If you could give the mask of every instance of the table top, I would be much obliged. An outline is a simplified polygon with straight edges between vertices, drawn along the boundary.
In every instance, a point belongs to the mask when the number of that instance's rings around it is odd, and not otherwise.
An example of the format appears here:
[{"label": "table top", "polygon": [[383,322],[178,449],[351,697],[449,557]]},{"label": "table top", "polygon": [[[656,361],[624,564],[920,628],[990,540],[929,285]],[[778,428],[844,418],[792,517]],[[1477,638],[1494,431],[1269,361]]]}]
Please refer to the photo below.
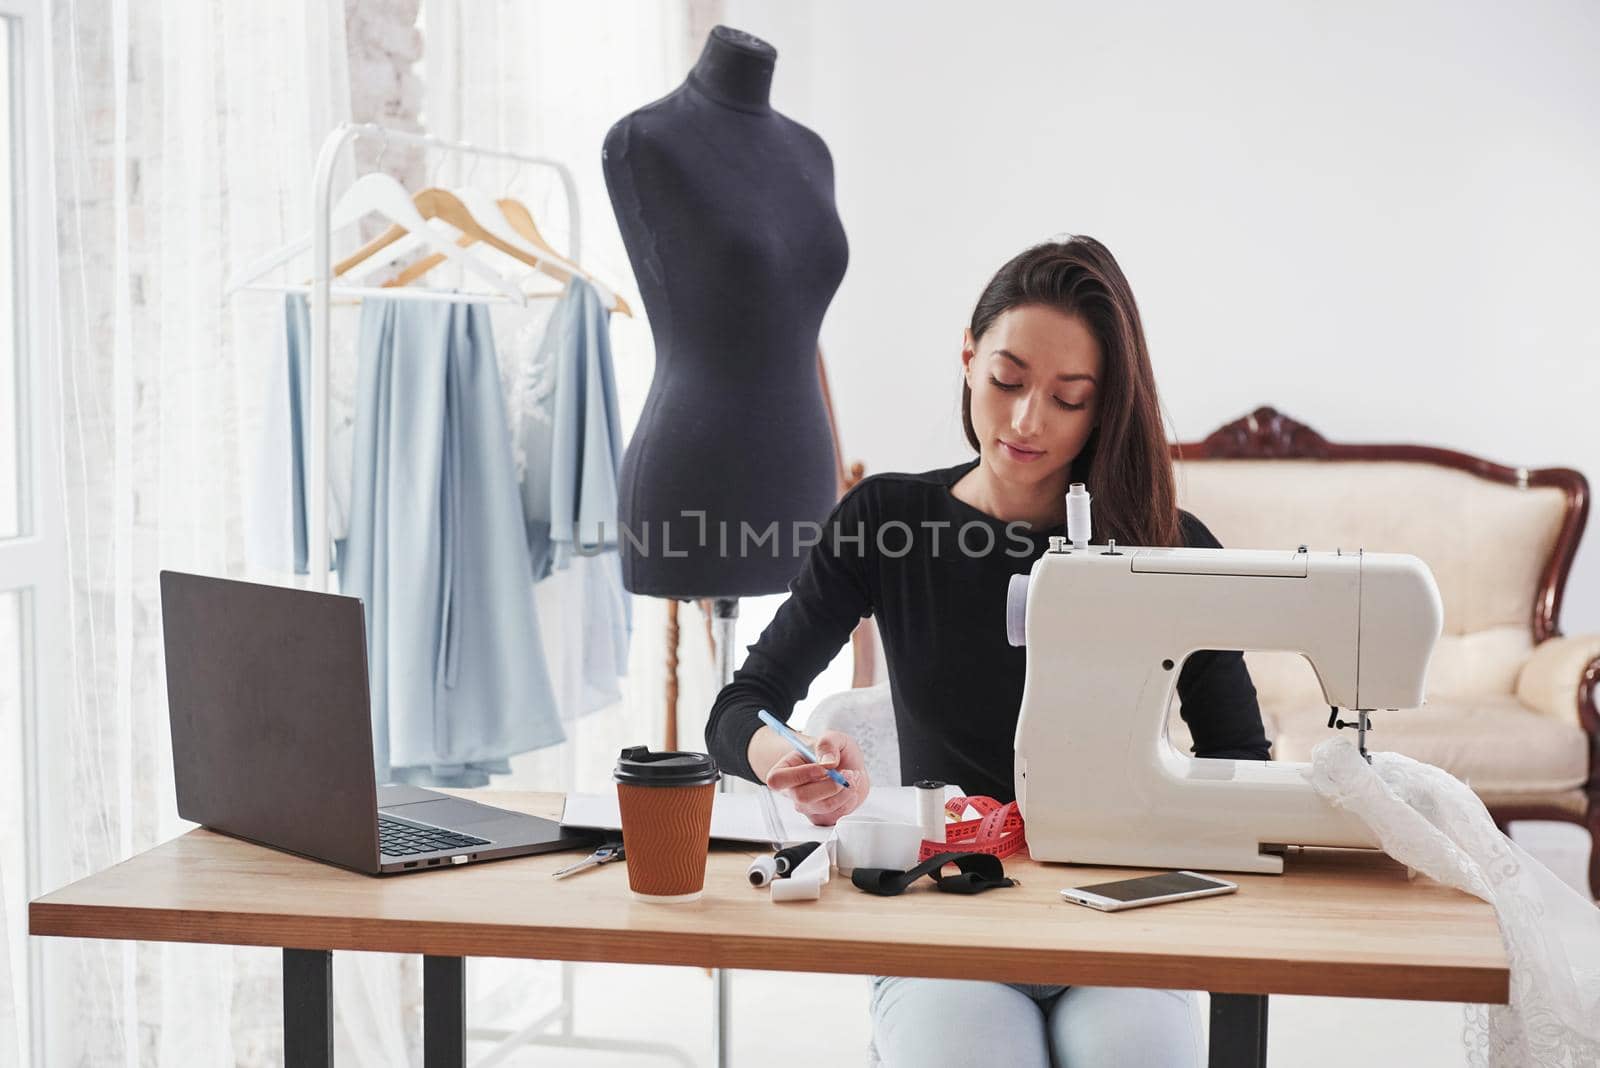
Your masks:
[{"label": "table top", "polygon": [[[1019,854],[1003,863],[1021,885],[968,896],[940,893],[928,878],[898,897],[869,896],[835,875],[816,902],[775,904],[747,882],[746,869],[758,850],[716,845],[709,857],[704,897],[691,903],[651,904],[630,897],[623,864],[606,865],[556,881],[549,874],[576,859],[570,851],[379,878],[353,873],[199,828],[32,902],[29,930],[38,935],[417,953],[447,956],[514,957],[820,972],[958,977],[1026,982],[1505,1003],[1509,972],[1493,911],[1484,901],[1418,876],[1379,852],[1297,848],[1288,856],[1283,876],[1227,875],[1241,885],[1236,894],[1106,914],[1061,900],[1059,888],[1128,877],[1137,871],[1033,863]],[[489,803],[556,819],[563,795],[479,789],[459,794]]]}]

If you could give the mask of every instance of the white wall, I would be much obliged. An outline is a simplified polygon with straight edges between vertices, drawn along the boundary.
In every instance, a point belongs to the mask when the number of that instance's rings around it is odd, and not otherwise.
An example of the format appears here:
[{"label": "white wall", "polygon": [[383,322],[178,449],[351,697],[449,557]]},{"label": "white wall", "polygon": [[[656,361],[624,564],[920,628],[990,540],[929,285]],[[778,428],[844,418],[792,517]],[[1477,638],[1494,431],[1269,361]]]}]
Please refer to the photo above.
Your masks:
[{"label": "white wall", "polygon": [[[1083,3],[792,3],[728,0],[726,22],[769,40],[780,50],[773,103],[826,138],[835,158],[839,207],[851,244],[851,264],[822,333],[846,451],[876,471],[944,466],[970,456],[959,432],[958,339],[985,280],[1025,245],[1063,231],[1096,235],[1117,254],[1138,295],[1165,404],[1180,440],[1191,440],[1266,402],[1337,440],[1406,441],[1459,448],[1516,466],[1573,465],[1600,485],[1600,316],[1600,6],[1591,3],[1139,4],[1137,12]],[[1600,533],[1591,531],[1579,553],[1562,618],[1568,634],[1600,629]]]}]

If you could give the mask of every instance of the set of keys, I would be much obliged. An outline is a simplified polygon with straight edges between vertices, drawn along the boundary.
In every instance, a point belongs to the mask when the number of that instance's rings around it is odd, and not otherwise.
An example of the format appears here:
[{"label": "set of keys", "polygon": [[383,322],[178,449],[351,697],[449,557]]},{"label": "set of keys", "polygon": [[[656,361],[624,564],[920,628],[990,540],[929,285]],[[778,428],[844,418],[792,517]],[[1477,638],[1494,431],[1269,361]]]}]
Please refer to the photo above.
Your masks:
[{"label": "set of keys", "polygon": [[617,860],[624,859],[625,855],[622,840],[605,843],[577,862],[553,873],[553,878],[562,878],[575,873]]}]

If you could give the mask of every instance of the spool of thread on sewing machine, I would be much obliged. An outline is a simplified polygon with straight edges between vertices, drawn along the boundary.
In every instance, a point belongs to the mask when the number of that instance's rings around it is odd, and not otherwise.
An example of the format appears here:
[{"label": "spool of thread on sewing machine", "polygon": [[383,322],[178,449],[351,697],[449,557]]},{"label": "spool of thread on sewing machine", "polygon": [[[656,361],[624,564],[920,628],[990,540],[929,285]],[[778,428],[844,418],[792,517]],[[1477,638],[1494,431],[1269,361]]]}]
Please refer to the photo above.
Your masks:
[{"label": "spool of thread on sewing machine", "polygon": [[1065,499],[1066,504],[1068,537],[1074,549],[1085,549],[1091,538],[1091,497],[1083,483],[1074,482],[1069,487],[1069,491]]},{"label": "spool of thread on sewing machine", "polygon": [[944,810],[945,783],[932,780],[921,780],[914,784],[917,792],[918,814],[918,822],[922,830],[922,838],[927,841],[942,842],[946,841],[946,820]]}]

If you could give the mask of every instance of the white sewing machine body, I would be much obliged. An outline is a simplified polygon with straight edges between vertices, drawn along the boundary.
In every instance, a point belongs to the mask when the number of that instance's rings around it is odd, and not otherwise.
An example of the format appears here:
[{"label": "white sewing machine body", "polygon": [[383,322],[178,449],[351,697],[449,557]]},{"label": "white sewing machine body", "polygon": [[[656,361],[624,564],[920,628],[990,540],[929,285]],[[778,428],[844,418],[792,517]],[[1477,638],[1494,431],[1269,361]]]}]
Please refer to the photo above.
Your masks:
[{"label": "white sewing machine body", "polygon": [[1291,650],[1309,658],[1330,706],[1356,711],[1421,706],[1427,664],[1442,627],[1442,606],[1432,574],[1420,559],[1404,554],[1087,546],[1074,549],[1058,538],[1026,577],[1014,579],[1007,619],[1013,642],[1028,648],[1025,683],[1015,739],[1015,790],[1034,860],[1281,874],[1283,856],[1262,851],[1263,846],[1305,845],[1377,847],[1366,827],[1317,795],[1300,763],[1198,758],[1177,752],[1165,738],[1169,703],[1185,658],[1198,650]]}]

